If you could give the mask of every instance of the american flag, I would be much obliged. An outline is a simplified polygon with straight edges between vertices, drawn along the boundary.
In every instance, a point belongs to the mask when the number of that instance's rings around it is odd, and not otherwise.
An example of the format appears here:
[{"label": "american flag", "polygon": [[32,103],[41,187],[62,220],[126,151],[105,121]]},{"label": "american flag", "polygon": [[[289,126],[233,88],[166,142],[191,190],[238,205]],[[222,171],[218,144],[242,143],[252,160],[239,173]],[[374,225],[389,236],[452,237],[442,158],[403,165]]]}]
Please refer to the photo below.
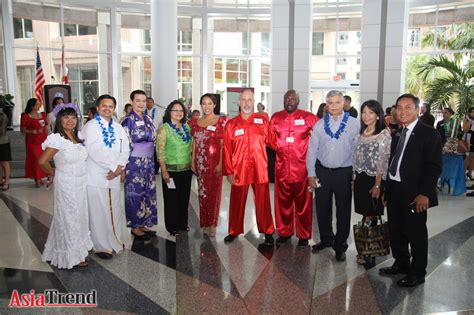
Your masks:
[{"label": "american flag", "polygon": [[38,48],[37,50],[36,65],[35,86],[35,98],[36,98],[44,104],[44,95],[43,88],[45,84],[45,79]]}]

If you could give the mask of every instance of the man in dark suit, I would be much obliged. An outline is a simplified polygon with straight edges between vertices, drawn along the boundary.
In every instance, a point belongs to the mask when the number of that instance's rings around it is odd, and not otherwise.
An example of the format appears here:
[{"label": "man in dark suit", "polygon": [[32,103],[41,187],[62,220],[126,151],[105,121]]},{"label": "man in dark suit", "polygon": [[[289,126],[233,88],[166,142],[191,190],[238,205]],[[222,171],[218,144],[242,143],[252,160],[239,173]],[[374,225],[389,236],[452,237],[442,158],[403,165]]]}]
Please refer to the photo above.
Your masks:
[{"label": "man in dark suit", "polygon": [[[393,135],[388,178],[384,196],[387,203],[388,219],[392,254],[395,259],[394,263],[391,267],[381,268],[379,273],[388,275],[405,274],[408,275],[397,282],[400,286],[413,287],[424,282],[426,273],[428,245],[428,234],[426,225],[427,215],[427,209],[438,205],[436,190],[437,181],[442,169],[442,163],[441,159],[442,151],[440,135],[435,129],[418,120],[419,104],[419,99],[411,94],[403,94],[398,98],[396,103],[399,123],[403,126]],[[411,251],[411,258],[409,250],[409,244]]]}]

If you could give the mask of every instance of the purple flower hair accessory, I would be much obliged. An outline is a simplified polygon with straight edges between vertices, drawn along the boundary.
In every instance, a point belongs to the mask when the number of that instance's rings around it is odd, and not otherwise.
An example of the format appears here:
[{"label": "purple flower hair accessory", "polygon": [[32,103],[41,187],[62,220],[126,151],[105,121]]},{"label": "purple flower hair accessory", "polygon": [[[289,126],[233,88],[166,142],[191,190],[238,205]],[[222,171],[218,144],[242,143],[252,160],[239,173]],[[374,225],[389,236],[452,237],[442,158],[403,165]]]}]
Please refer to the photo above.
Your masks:
[{"label": "purple flower hair accessory", "polygon": [[54,116],[57,117],[58,113],[62,110],[67,108],[71,108],[75,110],[76,114],[79,112],[77,105],[73,103],[63,103],[56,105],[53,110]]}]

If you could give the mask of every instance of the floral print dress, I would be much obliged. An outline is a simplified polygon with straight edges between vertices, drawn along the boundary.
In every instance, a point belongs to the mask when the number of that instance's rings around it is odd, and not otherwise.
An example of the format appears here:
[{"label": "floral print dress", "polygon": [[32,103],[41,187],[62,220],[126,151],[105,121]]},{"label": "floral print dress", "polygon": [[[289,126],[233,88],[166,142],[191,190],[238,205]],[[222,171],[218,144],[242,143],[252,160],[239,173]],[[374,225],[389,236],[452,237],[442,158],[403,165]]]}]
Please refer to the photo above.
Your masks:
[{"label": "floral print dress", "polygon": [[121,123],[127,133],[131,147],[131,154],[125,169],[125,183],[124,187],[125,193],[125,204],[127,227],[134,228],[142,226],[151,227],[157,224],[157,202],[155,172],[154,152],[155,138],[155,129],[152,121],[147,115],[143,115],[143,119],[133,111],[126,115]]},{"label": "floral print dress", "polygon": [[219,117],[216,124],[212,126],[204,127],[198,126],[197,119],[190,121],[191,134],[195,143],[195,161],[198,183],[198,188],[200,211],[200,227],[208,227],[213,225],[217,225],[221,200],[222,184],[222,175],[216,176],[215,171],[216,167],[219,163],[221,147],[221,141],[224,135],[224,128],[227,118],[225,117]]}]

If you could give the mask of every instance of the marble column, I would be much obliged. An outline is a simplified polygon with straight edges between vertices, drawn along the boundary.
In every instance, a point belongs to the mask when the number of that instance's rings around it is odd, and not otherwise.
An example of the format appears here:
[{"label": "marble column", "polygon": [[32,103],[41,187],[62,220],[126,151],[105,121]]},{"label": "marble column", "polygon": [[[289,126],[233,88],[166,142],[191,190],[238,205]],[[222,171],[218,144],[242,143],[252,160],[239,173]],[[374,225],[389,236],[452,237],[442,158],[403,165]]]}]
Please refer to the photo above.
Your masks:
[{"label": "marble column", "polygon": [[277,0],[272,2],[272,56],[271,87],[271,105],[269,111],[273,113],[283,108],[283,97],[285,92],[290,89],[294,89],[300,94],[300,108],[305,109],[309,109],[310,88],[311,56],[312,16],[312,1],[308,0]]},{"label": "marble column", "polygon": [[406,59],[406,32],[408,25],[408,1],[404,0],[365,0],[363,5],[362,34],[360,97],[361,101],[372,99],[378,100],[385,108],[393,105],[397,97],[404,92]]},{"label": "marble column", "polygon": [[152,94],[155,102],[163,106],[167,106],[172,101],[178,98],[177,55],[177,4],[176,0],[168,0],[166,1],[151,1],[151,45],[152,49],[151,53],[152,73]]}]

